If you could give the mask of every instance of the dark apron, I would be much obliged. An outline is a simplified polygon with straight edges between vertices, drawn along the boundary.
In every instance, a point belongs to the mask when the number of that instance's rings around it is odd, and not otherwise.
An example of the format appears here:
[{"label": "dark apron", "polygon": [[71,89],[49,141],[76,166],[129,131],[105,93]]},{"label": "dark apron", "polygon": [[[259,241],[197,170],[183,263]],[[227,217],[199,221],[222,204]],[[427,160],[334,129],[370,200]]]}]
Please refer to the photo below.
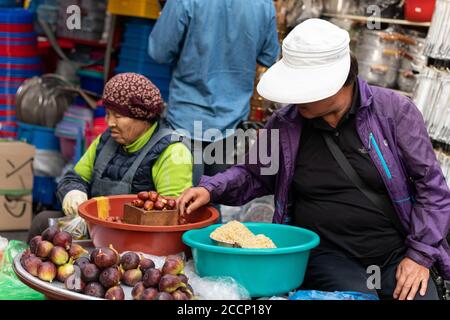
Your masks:
[{"label": "dark apron", "polygon": [[176,135],[173,130],[165,128],[159,128],[152,136],[145,146],[142,149],[139,155],[133,163],[132,165],[123,177],[121,181],[114,181],[108,178],[102,178],[105,171],[109,163],[117,153],[119,148],[122,146],[115,142],[112,137],[109,138],[99,154],[95,162],[93,178],[91,188],[91,197],[92,197],[127,194],[131,194],[133,180],[137,170],[148,153],[160,140],[172,134],[172,140]]}]

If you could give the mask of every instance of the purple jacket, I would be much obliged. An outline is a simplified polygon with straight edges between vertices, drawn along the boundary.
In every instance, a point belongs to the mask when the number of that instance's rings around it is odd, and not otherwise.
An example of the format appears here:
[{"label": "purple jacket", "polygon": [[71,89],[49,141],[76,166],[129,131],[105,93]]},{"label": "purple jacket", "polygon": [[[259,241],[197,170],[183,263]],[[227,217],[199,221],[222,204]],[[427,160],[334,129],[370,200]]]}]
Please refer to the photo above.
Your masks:
[{"label": "purple jacket", "polygon": [[[409,99],[390,90],[378,87],[370,86],[363,80],[359,79],[361,103],[356,120],[357,131],[372,160],[382,176],[397,213],[408,235],[405,243],[408,248],[407,256],[418,263],[429,268],[435,263],[444,279],[450,279],[450,248],[445,238],[450,226],[450,191],[447,185],[436,157],[420,112]],[[275,206],[274,223],[289,223],[292,214],[293,202],[291,190],[303,121],[295,106],[291,105],[276,112],[269,120],[266,126],[269,133],[273,129],[278,129],[280,142],[279,169],[277,175],[260,175],[261,164],[236,165],[225,172],[212,177],[202,177],[200,184],[211,192],[212,201],[228,205],[241,205],[255,198],[270,194],[275,194]]]}]

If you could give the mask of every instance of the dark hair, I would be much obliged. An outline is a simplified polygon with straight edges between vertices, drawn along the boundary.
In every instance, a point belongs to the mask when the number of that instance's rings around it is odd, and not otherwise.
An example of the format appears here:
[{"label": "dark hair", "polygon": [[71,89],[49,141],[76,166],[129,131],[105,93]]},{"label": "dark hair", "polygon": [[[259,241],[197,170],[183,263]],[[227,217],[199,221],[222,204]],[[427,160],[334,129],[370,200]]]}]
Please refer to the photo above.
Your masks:
[{"label": "dark hair", "polygon": [[358,66],[358,62],[355,56],[351,53],[351,61],[349,73],[345,83],[344,86],[348,86],[352,85],[356,82],[358,74],[359,69]]}]

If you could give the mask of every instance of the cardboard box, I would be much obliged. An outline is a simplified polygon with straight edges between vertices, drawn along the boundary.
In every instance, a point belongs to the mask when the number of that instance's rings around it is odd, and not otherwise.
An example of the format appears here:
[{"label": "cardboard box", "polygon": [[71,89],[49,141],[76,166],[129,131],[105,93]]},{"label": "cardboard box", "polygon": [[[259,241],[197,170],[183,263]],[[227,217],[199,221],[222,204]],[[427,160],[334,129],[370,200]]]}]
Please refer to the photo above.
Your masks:
[{"label": "cardboard box", "polygon": [[32,201],[33,179],[33,160],[35,152],[35,147],[31,145],[21,142],[0,142],[0,230],[4,231],[11,230],[25,230],[30,228],[32,217]]},{"label": "cardboard box", "polygon": [[27,230],[31,227],[32,213],[32,195],[20,196],[10,196],[0,195],[0,231],[21,230]]}]

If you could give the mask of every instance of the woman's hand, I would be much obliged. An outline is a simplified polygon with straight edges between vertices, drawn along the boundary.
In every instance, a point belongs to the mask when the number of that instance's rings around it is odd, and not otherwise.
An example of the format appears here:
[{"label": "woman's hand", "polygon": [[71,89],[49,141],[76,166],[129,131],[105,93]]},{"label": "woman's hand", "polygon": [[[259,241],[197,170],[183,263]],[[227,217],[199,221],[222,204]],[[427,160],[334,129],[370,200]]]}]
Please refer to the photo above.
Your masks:
[{"label": "woman's hand", "polygon": [[420,295],[423,296],[426,294],[428,282],[430,274],[429,269],[417,263],[409,258],[404,258],[399,265],[397,269],[396,277],[397,281],[397,285],[394,291],[393,298],[401,300],[413,300],[420,286]]},{"label": "woman's hand", "polygon": [[177,200],[177,206],[180,211],[180,217],[183,219],[197,209],[209,203],[211,198],[209,192],[206,188],[202,187],[196,187],[185,190]]}]

